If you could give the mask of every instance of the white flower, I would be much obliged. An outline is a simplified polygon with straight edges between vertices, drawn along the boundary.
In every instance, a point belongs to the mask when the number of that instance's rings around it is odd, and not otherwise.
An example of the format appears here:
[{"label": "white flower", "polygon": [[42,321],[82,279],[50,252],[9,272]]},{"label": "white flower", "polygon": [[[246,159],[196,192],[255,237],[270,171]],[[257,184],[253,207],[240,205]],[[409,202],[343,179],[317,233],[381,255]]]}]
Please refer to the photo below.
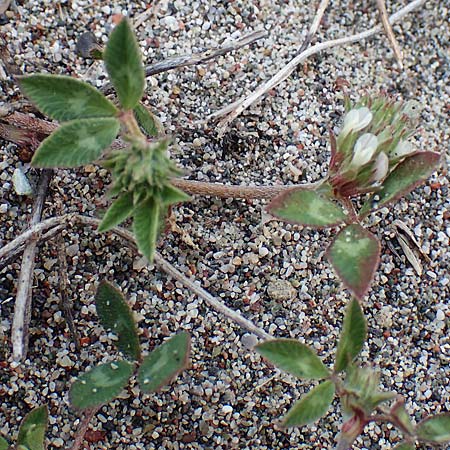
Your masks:
[{"label": "white flower", "polygon": [[343,126],[339,134],[343,138],[352,131],[358,131],[364,128],[369,125],[372,120],[373,115],[369,108],[365,107],[362,107],[357,109],[353,109],[348,112],[344,118]]},{"label": "white flower", "polygon": [[383,152],[380,152],[377,156],[374,166],[374,171],[372,177],[373,182],[377,182],[381,180],[387,175],[389,168],[389,159],[387,155]]},{"label": "white flower", "polygon": [[370,133],[365,133],[359,137],[355,144],[353,151],[353,157],[351,162],[351,166],[360,167],[368,163],[372,158],[378,146],[378,139],[374,134]]},{"label": "white flower", "polygon": [[396,147],[392,153],[391,156],[394,158],[399,158],[407,155],[413,152],[414,152],[414,148],[412,144],[409,142],[400,140]]}]

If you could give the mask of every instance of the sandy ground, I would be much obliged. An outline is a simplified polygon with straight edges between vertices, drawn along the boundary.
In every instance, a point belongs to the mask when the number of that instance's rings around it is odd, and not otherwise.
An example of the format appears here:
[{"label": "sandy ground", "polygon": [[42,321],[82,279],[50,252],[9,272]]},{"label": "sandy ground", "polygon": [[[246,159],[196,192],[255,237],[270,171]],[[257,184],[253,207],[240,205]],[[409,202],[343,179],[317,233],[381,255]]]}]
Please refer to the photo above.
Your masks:
[{"label": "sandy ground", "polygon": [[[268,184],[318,180],[325,173],[329,152],[327,128],[339,126],[343,111],[342,85],[355,100],[361,93],[383,91],[422,103],[423,111],[415,143],[419,148],[443,152],[442,165],[429,181],[393,207],[379,211],[366,221],[383,242],[383,257],[372,288],[364,303],[371,337],[362,354],[363,361],[379,368],[383,386],[405,396],[407,409],[417,422],[429,412],[450,411],[450,314],[448,157],[450,97],[449,62],[449,1],[430,1],[393,27],[404,53],[405,70],[399,70],[385,35],[313,56],[287,80],[235,120],[221,139],[214,124],[202,124],[204,117],[255,89],[295,56],[313,17],[317,1],[186,1],[160,2],[137,31],[147,62],[204,49],[253,30],[268,29],[268,37],[251,46],[197,67],[160,74],[148,80],[147,99],[177,143],[170,153],[190,179],[238,184]],[[34,405],[50,405],[49,448],[70,448],[78,418],[68,403],[68,386],[85,368],[116,357],[111,339],[98,324],[92,297],[100,279],[114,281],[126,294],[136,314],[144,348],[150,349],[178,330],[189,330],[193,344],[190,368],[160,393],[143,396],[134,383],[119,399],[103,407],[92,423],[90,449],[332,449],[341,419],[337,401],[329,415],[315,425],[283,432],[276,422],[309,386],[274,370],[249,348],[254,338],[219,315],[183,287],[155,269],[150,269],[118,237],[94,234],[90,228],[78,228],[64,234],[68,259],[68,276],[76,326],[85,346],[77,353],[61,313],[56,241],[41,246],[36,263],[28,360],[19,367],[11,366],[9,337],[20,259],[0,270],[2,352],[0,379],[0,434],[16,436],[20,420]],[[323,254],[333,231],[313,231],[281,223],[261,221],[264,202],[198,198],[175,209],[176,221],[184,234],[169,232],[160,239],[159,250],[175,267],[197,279],[210,292],[276,337],[294,337],[311,345],[331,364],[345,305],[349,298]],[[26,1],[0,28],[22,72],[49,72],[76,75],[100,86],[106,82],[102,64],[83,60],[75,54],[76,38],[89,29],[105,42],[116,13],[136,17],[149,6],[147,2],[43,1]],[[78,170],[58,170],[51,184],[43,217],[58,214],[58,209],[95,216],[107,206],[103,194],[110,180],[105,170],[91,166]],[[0,140],[0,245],[9,242],[25,228],[31,214],[32,199],[16,195],[10,181],[14,169],[22,166],[32,180],[37,177],[16,146]],[[374,26],[378,19],[375,2],[343,0],[330,5],[316,41],[339,37]],[[392,223],[397,217],[410,226],[430,260],[420,278],[401,254],[398,259],[385,244],[393,234]],[[390,449],[400,438],[392,427],[369,426],[355,449]],[[295,287],[293,298],[282,299],[267,286],[280,281]],[[2,80],[0,94],[7,102],[17,97],[17,86]],[[388,1],[389,11],[395,11],[408,2]]]}]

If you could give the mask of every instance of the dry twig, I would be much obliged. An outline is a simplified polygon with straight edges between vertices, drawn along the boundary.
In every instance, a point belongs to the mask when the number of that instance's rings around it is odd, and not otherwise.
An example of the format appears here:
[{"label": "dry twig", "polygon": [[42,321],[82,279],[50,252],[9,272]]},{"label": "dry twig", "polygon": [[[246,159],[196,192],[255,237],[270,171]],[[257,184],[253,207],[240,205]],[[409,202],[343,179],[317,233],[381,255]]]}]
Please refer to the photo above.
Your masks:
[{"label": "dry twig", "polygon": [[393,32],[392,27],[389,21],[388,15],[385,3],[385,0],[377,0],[377,6],[379,10],[382,23],[389,41],[391,45],[398,64],[399,64],[400,69],[403,69],[403,65],[402,60],[403,58],[402,53],[397,41]]},{"label": "dry twig", "polygon": [[[209,49],[205,51],[193,54],[171,57],[145,67],[145,71],[147,77],[178,68],[202,64],[230,52],[251,44],[267,35],[267,31],[255,31],[236,40],[225,44],[223,46],[216,49]],[[111,83],[108,83],[101,88],[104,93],[109,91],[113,88]]]},{"label": "dry twig", "polygon": [[[33,276],[36,252],[39,241],[39,234],[35,234],[25,247],[23,254],[21,269],[17,285],[17,290],[12,327],[11,336],[13,351],[13,359],[16,361],[22,361],[26,356],[28,344],[28,331],[31,313],[32,291]],[[33,213],[31,221],[32,226],[37,225],[41,220],[42,212],[48,187],[52,174],[52,169],[44,169],[41,174],[38,187],[36,200],[33,207]]]},{"label": "dry twig", "polygon": [[[269,80],[261,85],[249,95],[240,99],[216,112],[210,115],[207,119],[212,119],[226,116],[220,122],[218,127],[219,131],[219,135],[223,135],[229,124],[251,105],[272,89],[290,76],[297,66],[311,56],[321,52],[327,49],[342,45],[360,41],[377,34],[382,30],[382,25],[378,25],[368,30],[346,37],[327,41],[314,45],[295,57]],[[424,4],[426,0],[414,0],[406,6],[398,11],[389,18],[390,23],[394,23],[415,9]]]},{"label": "dry twig", "polygon": [[[217,311],[222,314],[233,322],[262,339],[270,339],[273,337],[254,324],[239,313],[224,305],[221,301],[214,297],[198,285],[194,280],[190,280],[169,263],[158,253],[155,254],[155,264],[165,272],[174,278],[205,301]],[[47,231],[61,225],[78,224],[87,225],[97,229],[100,222],[99,219],[76,214],[68,214],[61,216],[46,220],[35,225],[4,247],[0,249],[0,257],[8,258],[10,253],[15,251],[26,243],[33,239],[37,232]],[[132,233],[120,227],[115,227],[110,231],[126,240],[135,249],[137,248]],[[5,253],[5,247],[9,247]]]},{"label": "dry twig", "polygon": [[60,233],[57,238],[59,273],[59,283],[60,301],[61,307],[76,349],[79,351],[81,350],[78,333],[75,327],[72,312],[72,303],[68,296],[67,262],[67,257],[65,244],[62,236]]},{"label": "dry twig", "polygon": [[306,37],[301,47],[300,48],[299,53],[302,53],[308,47],[317,31],[319,27],[325,11],[329,4],[329,0],[322,0],[316,12],[316,14],[311,25]]}]

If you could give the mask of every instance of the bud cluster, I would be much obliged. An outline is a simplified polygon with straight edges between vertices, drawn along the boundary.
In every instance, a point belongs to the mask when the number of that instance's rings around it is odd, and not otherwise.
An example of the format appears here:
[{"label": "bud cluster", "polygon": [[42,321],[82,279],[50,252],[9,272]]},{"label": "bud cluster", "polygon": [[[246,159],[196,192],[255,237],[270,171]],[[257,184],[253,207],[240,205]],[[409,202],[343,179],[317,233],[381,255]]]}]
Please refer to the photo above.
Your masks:
[{"label": "bud cluster", "polygon": [[376,191],[382,184],[384,180],[399,162],[412,155],[415,151],[413,147],[407,140],[413,133],[418,112],[417,102],[413,101],[405,103],[394,101],[384,96],[373,99],[366,96],[346,113],[341,129],[336,138],[332,135],[332,157],[330,163],[330,182],[336,193],[344,197],[350,197],[364,193]]},{"label": "bud cluster", "polygon": [[138,145],[129,147],[116,152],[111,153],[103,163],[105,167],[110,169],[113,177],[114,183],[112,188],[109,193],[112,197],[121,193],[132,192],[134,199],[134,204],[137,204],[147,197],[160,197],[164,189],[169,183],[170,178],[180,173],[168,156],[167,152],[168,140],[161,140],[161,141],[149,143],[144,146]]}]

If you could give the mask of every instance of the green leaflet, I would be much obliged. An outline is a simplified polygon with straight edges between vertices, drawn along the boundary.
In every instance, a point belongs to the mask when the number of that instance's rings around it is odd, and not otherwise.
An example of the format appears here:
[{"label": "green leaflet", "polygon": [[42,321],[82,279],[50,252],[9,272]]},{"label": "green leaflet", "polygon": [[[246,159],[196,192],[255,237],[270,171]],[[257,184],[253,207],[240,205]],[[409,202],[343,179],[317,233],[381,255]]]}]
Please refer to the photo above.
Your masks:
[{"label": "green leaflet", "polygon": [[295,223],[312,227],[331,227],[341,223],[348,217],[340,206],[311,189],[299,188],[287,190],[273,199],[269,204],[267,208],[268,212],[276,217],[291,223]]},{"label": "green leaflet", "polygon": [[176,376],[180,371],[186,367],[189,356],[190,348],[190,338],[189,334],[185,332],[181,332],[166,341],[145,357],[140,367],[138,374],[138,380],[140,387],[143,392],[154,392],[158,390]]},{"label": "green leaflet", "polygon": [[0,450],[7,450],[9,449],[9,445],[7,440],[0,436]]},{"label": "green leaflet", "polygon": [[74,167],[93,162],[99,158],[104,150],[110,146],[116,137],[118,133],[120,125],[118,120],[114,118],[96,118],[94,119],[79,119],[68,122],[64,124],[43,141],[37,150],[32,160],[33,165],[39,167]]},{"label": "green leaflet", "polygon": [[340,372],[346,369],[347,367],[361,351],[365,341],[367,333],[367,327],[363,312],[358,300],[353,297],[347,308],[344,319],[343,326],[337,350],[335,364],[335,372]]},{"label": "green leaflet", "polygon": [[70,392],[70,400],[73,406],[78,409],[84,409],[99,406],[112,400],[117,397],[126,385],[133,372],[134,365],[124,360],[99,365],[82,375],[71,385]]},{"label": "green leaflet", "polygon": [[298,426],[302,426],[314,422],[326,414],[333,400],[335,392],[335,387],[332,381],[328,380],[321,383],[311,390],[298,401],[294,405],[289,411],[283,419],[283,426],[287,427]]},{"label": "green leaflet", "polygon": [[360,300],[367,292],[373,279],[374,274],[378,266],[380,254],[380,244],[377,238],[371,233],[358,224],[351,224],[340,230],[335,239],[327,250],[327,256],[338,275],[349,290]]},{"label": "green leaflet", "polygon": [[120,351],[121,351],[130,358],[134,360],[139,360],[140,356],[140,348],[136,326],[131,309],[125,300],[121,292],[105,281],[99,285],[95,298],[97,312],[100,318],[102,324],[106,329],[110,329],[118,338],[116,344]]},{"label": "green leaflet", "polygon": [[152,198],[150,198],[136,206],[133,216],[133,229],[138,247],[144,256],[146,256],[149,261],[152,262],[156,248],[161,210],[160,204]]},{"label": "green leaflet", "polygon": [[45,450],[44,440],[45,442],[45,432],[47,428],[48,420],[48,410],[46,405],[34,409],[26,415],[21,424],[17,441],[17,446],[22,445],[29,450]]},{"label": "green leaflet", "polygon": [[450,413],[443,413],[428,417],[419,423],[416,428],[416,433],[419,440],[438,444],[443,443],[450,442]]},{"label": "green leaflet", "polygon": [[107,71],[123,108],[127,110],[135,108],[143,94],[145,85],[145,74],[141,59],[141,53],[135,36],[127,19],[123,19],[115,28],[110,35],[106,48],[103,55]]},{"label": "green leaflet", "polygon": [[390,174],[383,183],[381,189],[375,194],[371,196],[361,209],[360,216],[364,216],[372,210],[378,209],[408,193],[430,176],[435,169],[440,159],[440,154],[432,152],[419,152],[411,155],[398,165]]},{"label": "green leaflet", "polygon": [[75,119],[101,117],[113,117],[117,115],[118,111],[114,104],[104,97],[103,94],[87,83],[68,76],[38,74],[19,77],[19,83],[22,90],[25,94],[43,113],[52,118],[61,122]]},{"label": "green leaflet", "polygon": [[134,113],[137,121],[140,126],[145,132],[149,136],[157,136],[163,132],[163,128],[161,124],[154,114],[151,113],[146,106],[139,102],[134,109]]},{"label": "green leaflet", "polygon": [[129,217],[132,213],[134,208],[133,199],[133,193],[127,192],[116,199],[111,205],[106,212],[98,228],[98,232],[104,232],[109,230],[113,228],[122,222]]},{"label": "green leaflet", "polygon": [[322,362],[316,354],[307,346],[294,339],[277,339],[264,342],[256,346],[255,350],[272,363],[281,369],[291,374],[300,378],[313,379],[322,379],[328,377],[330,373],[326,366]]},{"label": "green leaflet", "polygon": [[416,448],[414,444],[406,443],[408,442],[404,442],[399,444],[393,449],[396,450],[413,450]]},{"label": "green leaflet", "polygon": [[169,184],[163,187],[163,189],[160,195],[162,201],[165,205],[169,205],[183,202],[188,201],[192,198],[183,191]]}]

